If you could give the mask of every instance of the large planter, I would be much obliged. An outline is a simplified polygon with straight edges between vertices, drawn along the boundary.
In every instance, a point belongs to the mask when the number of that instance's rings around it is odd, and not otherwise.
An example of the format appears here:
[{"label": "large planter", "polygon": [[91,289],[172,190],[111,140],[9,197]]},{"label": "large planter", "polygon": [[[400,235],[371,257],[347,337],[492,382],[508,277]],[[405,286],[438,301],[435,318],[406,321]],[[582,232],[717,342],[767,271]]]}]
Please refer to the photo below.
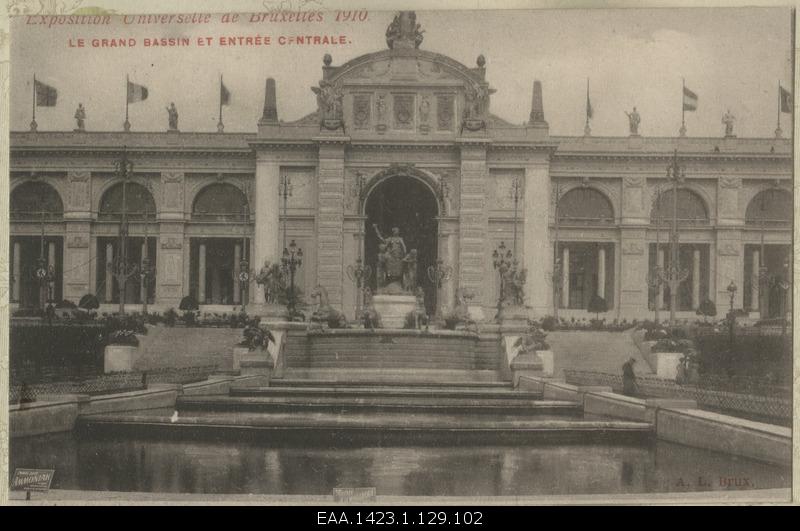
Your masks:
[{"label": "large planter", "polygon": [[554,373],[554,353],[550,350],[537,350],[536,353],[542,361],[542,368],[543,376],[552,377]]},{"label": "large planter", "polygon": [[660,352],[655,353],[656,363],[656,377],[672,380],[675,380],[677,376],[677,368],[684,354],[680,352]]},{"label": "large planter", "polygon": [[104,353],[104,373],[117,372],[132,371],[136,363],[141,356],[138,346],[122,345],[106,345]]},{"label": "large planter", "polygon": [[512,375],[513,386],[517,387],[521,376],[527,376],[540,377],[544,376],[544,364],[542,359],[539,355],[538,351],[534,352],[519,352],[510,363],[510,368]]}]

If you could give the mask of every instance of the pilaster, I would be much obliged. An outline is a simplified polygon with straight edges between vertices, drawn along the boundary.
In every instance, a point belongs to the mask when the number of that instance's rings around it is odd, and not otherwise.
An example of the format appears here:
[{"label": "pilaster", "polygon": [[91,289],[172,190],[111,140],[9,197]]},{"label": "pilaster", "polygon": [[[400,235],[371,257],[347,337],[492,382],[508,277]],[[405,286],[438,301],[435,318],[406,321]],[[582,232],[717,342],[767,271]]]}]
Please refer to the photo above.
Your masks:
[{"label": "pilaster", "polygon": [[472,302],[478,306],[493,306],[493,302],[487,299],[487,294],[484,287],[491,272],[486,270],[489,255],[488,222],[485,187],[488,180],[488,169],[486,163],[486,143],[464,143],[461,147],[460,216],[459,239],[459,287],[472,292],[475,296]]},{"label": "pilaster", "polygon": [[69,191],[66,198],[64,215],[65,223],[65,234],[63,250],[63,269],[62,273],[63,285],[63,298],[77,303],[82,296],[95,291],[92,282],[92,262],[90,246],[91,208],[91,171],[70,171],[66,176],[69,183]]},{"label": "pilaster", "polygon": [[159,212],[159,238],[156,253],[156,303],[160,305],[177,307],[184,293],[188,294],[188,284],[184,285],[184,268],[185,256],[189,254],[184,252],[184,205],[185,177],[183,172],[163,172],[160,177],[162,194]]},{"label": "pilaster", "polygon": [[640,318],[643,310],[647,308],[648,302],[648,287],[646,282],[648,273],[648,253],[646,235],[646,230],[639,228],[627,228],[623,227],[620,232],[621,248],[620,273],[617,281],[619,285],[619,315],[624,318]]},{"label": "pilaster", "polygon": [[352,238],[352,234],[347,235],[344,229],[344,191],[345,173],[344,166],[345,148],[349,139],[343,138],[319,140],[318,200],[317,240],[318,244],[317,282],[327,290],[331,304],[341,308],[343,301],[343,285],[346,279],[344,272],[343,238]]},{"label": "pilaster", "polygon": [[546,278],[552,277],[553,263],[553,244],[550,239],[549,228],[551,205],[551,183],[549,173],[549,162],[544,158],[536,164],[528,164],[525,169],[524,204],[523,208],[524,222],[523,236],[524,240],[524,257],[523,264],[528,272],[526,286],[525,303],[531,308],[533,315],[537,317],[552,314],[553,302],[553,290]]}]

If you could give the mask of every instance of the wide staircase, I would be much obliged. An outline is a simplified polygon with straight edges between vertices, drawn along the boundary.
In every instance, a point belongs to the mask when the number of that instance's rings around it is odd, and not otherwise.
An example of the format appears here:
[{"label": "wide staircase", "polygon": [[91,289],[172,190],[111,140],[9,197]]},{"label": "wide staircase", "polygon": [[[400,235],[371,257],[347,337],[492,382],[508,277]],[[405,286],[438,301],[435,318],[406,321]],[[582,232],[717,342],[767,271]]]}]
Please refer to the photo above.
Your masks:
[{"label": "wide staircase", "polygon": [[493,382],[510,381],[510,376],[504,369],[504,357],[501,351],[500,334],[457,331],[380,330],[327,330],[323,332],[300,330],[289,330],[285,339],[284,352],[275,374],[276,378],[346,381],[360,381],[383,382],[400,381],[408,383],[475,382]]}]

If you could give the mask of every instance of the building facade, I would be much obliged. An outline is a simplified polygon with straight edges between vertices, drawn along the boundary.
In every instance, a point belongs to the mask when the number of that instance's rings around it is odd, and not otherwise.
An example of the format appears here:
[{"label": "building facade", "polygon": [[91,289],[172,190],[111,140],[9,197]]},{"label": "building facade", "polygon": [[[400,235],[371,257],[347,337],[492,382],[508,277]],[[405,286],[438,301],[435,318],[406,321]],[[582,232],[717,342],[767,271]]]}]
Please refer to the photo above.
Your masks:
[{"label": "building facade", "polygon": [[[654,281],[656,268],[670,266],[669,227],[676,216],[680,237],[678,257],[683,275],[677,298],[678,316],[691,317],[702,301],[712,300],[723,314],[729,303],[728,287],[732,281],[738,288],[733,304],[756,317],[778,317],[789,311],[786,284],[791,278],[792,144],[788,138],[720,138],[550,136],[539,81],[533,83],[532,101],[525,125],[510,124],[489,112],[492,92],[483,55],[472,68],[424,48],[412,14],[403,12],[387,30],[387,48],[334,66],[330,55],[323,58],[321,83],[315,88],[318,111],[294,122],[280,121],[274,80],[266,80],[264,109],[256,133],[30,131],[11,133],[11,301],[23,308],[38,303],[37,260],[42,259],[54,270],[48,298],[77,302],[85,293],[95,294],[103,304],[148,302],[157,311],[177,306],[183,296],[193,295],[207,312],[247,306],[256,312],[264,300],[263,288],[252,280],[243,294],[238,288],[243,258],[255,272],[266,262],[280,262],[283,249],[293,240],[305,256],[296,281],[306,295],[318,285],[326,288],[332,304],[353,315],[357,289],[347,272],[360,260],[375,268],[379,239],[397,226],[409,249],[418,249],[417,272],[430,311],[452,305],[459,289],[472,296],[472,304],[491,319],[500,289],[491,254],[502,242],[527,271],[524,300],[532,316],[553,315],[585,317],[590,299],[597,294],[608,302],[607,318],[653,318],[655,308],[668,309],[669,288]],[[123,183],[116,166],[124,151],[134,168],[124,192],[129,228],[127,261],[138,265],[146,255],[154,265],[154,278],[148,290],[134,274],[122,294],[107,265],[121,255],[118,236],[123,202]],[[453,272],[438,291],[428,280],[427,268],[439,262]],[[676,156],[686,175],[675,191],[666,170]]]}]

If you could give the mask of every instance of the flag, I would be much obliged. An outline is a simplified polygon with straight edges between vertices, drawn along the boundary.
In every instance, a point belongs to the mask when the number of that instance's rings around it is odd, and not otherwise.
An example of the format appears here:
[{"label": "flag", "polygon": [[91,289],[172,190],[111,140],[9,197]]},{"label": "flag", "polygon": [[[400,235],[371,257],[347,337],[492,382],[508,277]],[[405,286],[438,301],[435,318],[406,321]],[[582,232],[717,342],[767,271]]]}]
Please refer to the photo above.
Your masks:
[{"label": "flag", "polygon": [[231,95],[229,91],[222,81],[220,79],[220,104],[221,106],[230,104]]},{"label": "flag", "polygon": [[587,119],[589,119],[593,118],[593,109],[588,92],[587,91],[586,109],[586,113]]},{"label": "flag", "polygon": [[793,104],[792,93],[788,91],[781,86],[779,86],[780,94],[780,108],[781,112],[788,113],[792,113]]},{"label": "flag", "polygon": [[684,86],[683,89],[683,111],[694,111],[697,109],[698,101],[698,96],[692,91]]},{"label": "flag", "polygon": [[146,100],[148,96],[148,91],[147,87],[133,83],[129,81],[127,83],[127,103],[133,103],[141,101]]},{"label": "flag", "polygon": [[35,79],[36,106],[52,107],[56,105],[58,92],[56,88],[45,84]]}]

